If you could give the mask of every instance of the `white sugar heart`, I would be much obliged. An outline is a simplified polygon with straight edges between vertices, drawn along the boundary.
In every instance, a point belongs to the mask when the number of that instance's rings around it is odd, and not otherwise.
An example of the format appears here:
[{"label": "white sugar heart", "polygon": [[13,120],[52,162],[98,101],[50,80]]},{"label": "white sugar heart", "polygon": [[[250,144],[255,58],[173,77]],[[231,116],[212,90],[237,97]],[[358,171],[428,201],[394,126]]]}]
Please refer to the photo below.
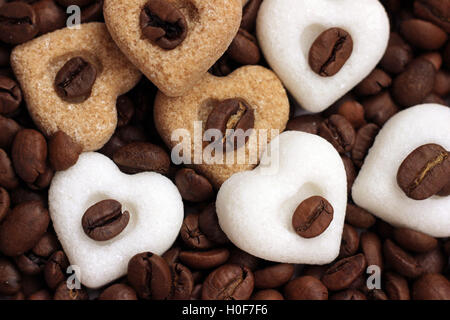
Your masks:
[{"label": "white sugar heart", "polygon": [[[183,217],[183,205],[181,197],[175,185],[168,179],[160,174],[149,172],[132,175],[123,174],[110,159],[98,153],[83,153],[76,164],[66,171],[62,171],[55,174],[49,192],[49,208],[54,228],[71,264],[79,267],[79,280],[89,288],[98,288],[126,274],[128,262],[135,254],[146,251],[162,254],[173,244],[181,228]],[[130,214],[130,219],[126,228],[118,235],[111,240],[99,242],[90,238],[84,233],[81,222],[82,217],[87,209],[94,204],[104,199],[113,199],[121,202],[123,210],[128,210]]]},{"label": "white sugar heart", "polygon": [[[290,92],[303,108],[312,112],[321,112],[327,108],[355,86],[370,73],[381,59],[387,47],[389,36],[389,21],[386,13],[379,0],[264,0],[260,8],[257,21],[257,34],[260,45],[266,59]],[[353,51],[350,57],[339,72],[331,77],[321,77],[310,68],[308,61],[309,50],[316,38],[324,31],[334,27],[344,28],[351,36],[353,41]]]},{"label": "white sugar heart", "polygon": [[[267,260],[286,263],[327,264],[338,256],[345,215],[347,199],[346,174],[341,158],[332,145],[320,137],[306,133],[293,131],[283,133],[271,142],[261,158],[261,165],[252,171],[236,173],[223,184],[219,191],[216,206],[220,225],[229,238],[236,246],[253,255]],[[314,195],[322,196],[327,199],[334,209],[334,218],[326,230],[315,238],[306,239],[297,235],[292,225],[292,217],[295,210],[302,201]]]},{"label": "white sugar heart", "polygon": [[428,199],[419,201],[408,198],[398,185],[396,178],[399,167],[405,158],[413,151],[421,145],[432,143],[438,144],[450,151],[450,111],[449,107],[433,104],[427,104],[406,109],[393,117],[383,126],[367,156],[360,172],[352,188],[352,195],[356,204],[364,208],[385,221],[395,226],[409,228],[437,237],[450,237],[450,196],[444,197],[434,196]]}]

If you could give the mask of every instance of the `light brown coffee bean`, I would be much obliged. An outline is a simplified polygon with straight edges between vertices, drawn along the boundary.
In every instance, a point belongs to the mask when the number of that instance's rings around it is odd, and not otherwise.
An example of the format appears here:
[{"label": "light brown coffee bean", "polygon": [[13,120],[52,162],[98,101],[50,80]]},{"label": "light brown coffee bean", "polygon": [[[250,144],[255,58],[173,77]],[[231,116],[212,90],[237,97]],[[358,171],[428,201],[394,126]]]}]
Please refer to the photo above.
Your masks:
[{"label": "light brown coffee bean", "polygon": [[262,289],[271,289],[279,287],[283,285],[289,281],[292,277],[294,273],[294,265],[290,264],[275,264],[277,265],[270,266],[263,269],[257,270],[254,272],[255,280],[255,287]]},{"label": "light brown coffee bean", "polygon": [[58,131],[50,137],[48,146],[49,156],[49,160],[52,167],[55,171],[61,171],[66,170],[72,166],[77,162],[78,158],[82,151],[81,145],[77,144],[72,138],[62,131]]},{"label": "light brown coffee bean", "polygon": [[328,300],[328,290],[322,282],[316,278],[311,276],[303,276],[292,280],[285,286],[284,291],[284,295],[286,299],[291,300]]},{"label": "light brown coffee bean", "polygon": [[292,224],[295,231],[298,235],[304,238],[313,238],[323,233],[328,227],[332,221],[334,211],[332,206],[325,198],[318,196],[313,196],[301,202],[295,211],[292,218]]},{"label": "light brown coffee bean", "polygon": [[336,291],[348,288],[352,282],[364,272],[367,264],[365,258],[363,254],[357,254],[357,255],[342,259],[337,262],[327,269],[322,277],[322,281],[325,286],[330,290]]},{"label": "light brown coffee bean", "polygon": [[443,46],[446,42],[448,38],[446,32],[437,26],[430,22],[418,19],[410,19],[404,21],[400,23],[400,31],[406,40],[414,46],[426,50],[434,50],[438,49]]}]

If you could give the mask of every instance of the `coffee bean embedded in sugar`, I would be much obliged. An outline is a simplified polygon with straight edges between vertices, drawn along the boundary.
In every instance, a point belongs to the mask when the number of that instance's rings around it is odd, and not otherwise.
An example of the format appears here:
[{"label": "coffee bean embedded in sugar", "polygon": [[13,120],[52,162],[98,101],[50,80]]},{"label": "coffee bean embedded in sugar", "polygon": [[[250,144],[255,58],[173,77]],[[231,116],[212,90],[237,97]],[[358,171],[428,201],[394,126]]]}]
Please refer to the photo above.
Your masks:
[{"label": "coffee bean embedded in sugar", "polygon": [[122,212],[122,206],[120,202],[111,199],[107,199],[99,202],[88,208],[83,216],[81,223],[82,223],[83,229],[87,236],[96,241],[107,241],[119,235],[127,226],[130,218],[130,215],[128,211]]},{"label": "coffee bean embedded in sugar", "polygon": [[293,214],[292,223],[295,232],[300,236],[304,238],[313,238],[318,236],[326,230],[332,221],[334,211],[332,206],[325,198],[318,196],[313,196],[301,202]]},{"label": "coffee bean embedded in sugar", "polygon": [[9,2],[0,7],[0,40],[7,43],[14,44],[20,44],[32,39],[39,31],[38,23],[39,19],[33,7],[23,2]]},{"label": "coffee bean embedded in sugar", "polygon": [[332,28],[325,31],[316,38],[309,51],[309,65],[314,72],[324,77],[330,77],[339,72],[351,55],[353,50],[353,41],[351,35],[346,31],[340,28]]},{"label": "coffee bean embedded in sugar", "polygon": [[187,22],[182,12],[175,7],[172,3],[165,0],[152,0],[145,4],[140,14],[140,26],[143,36],[153,43],[166,50],[170,50],[174,49],[182,43],[186,37],[188,30]]}]

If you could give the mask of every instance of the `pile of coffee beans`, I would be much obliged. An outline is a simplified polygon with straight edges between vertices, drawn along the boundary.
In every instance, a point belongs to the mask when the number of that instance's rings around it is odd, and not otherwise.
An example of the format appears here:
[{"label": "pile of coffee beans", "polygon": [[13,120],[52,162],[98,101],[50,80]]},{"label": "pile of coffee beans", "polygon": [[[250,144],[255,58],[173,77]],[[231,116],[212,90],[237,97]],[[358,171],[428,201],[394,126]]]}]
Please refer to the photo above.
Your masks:
[{"label": "pile of coffee beans", "polygon": [[[152,114],[156,88],[145,78],[130,92],[117,99],[118,127],[111,140],[99,151],[112,159],[124,173],[154,171],[165,175],[175,182],[190,212],[185,218],[178,238],[173,247],[162,256],[149,252],[140,253],[129,261],[127,275],[104,288],[93,290],[82,287],[68,288],[67,281],[73,273],[67,271],[70,264],[54,232],[48,211],[47,191],[55,171],[65,170],[75,164],[82,148],[61,131],[47,138],[35,126],[28,113],[20,87],[10,67],[9,56],[13,46],[65,26],[68,6],[74,4],[82,8],[82,22],[102,21],[102,0],[58,0],[0,1],[0,298],[15,300],[54,300],[225,299],[281,300],[285,299],[338,300],[403,300],[450,299],[450,239],[438,239],[413,230],[393,227],[352,203],[350,190],[367,153],[379,131],[387,120],[402,109],[426,102],[449,105],[450,83],[449,0],[382,0],[390,16],[392,32],[386,53],[377,68],[352,91],[323,113],[293,117],[286,128],[319,135],[329,141],[341,155],[346,169],[349,188],[349,199],[339,258],[326,266],[296,265],[268,262],[252,256],[232,245],[219,225],[214,203],[216,192],[208,180],[192,169],[175,166],[170,162],[169,151],[156,132]],[[224,56],[209,71],[218,76],[225,76],[240,66],[248,64],[260,64],[266,66],[254,35],[256,14],[263,0],[250,0],[244,8],[241,28]],[[87,234],[97,240],[107,240],[119,233],[128,223],[128,212],[122,212],[120,203],[112,199],[87,211],[83,226]],[[351,37],[332,29],[320,39],[324,42],[344,41],[342,60],[351,50]],[[327,76],[339,69],[340,65],[324,64],[328,57],[312,56],[311,61],[319,74]],[[328,208],[306,232],[317,234],[327,227],[332,216],[332,208]],[[174,47],[183,41],[187,28],[181,21],[180,33],[173,41],[157,41],[162,48]],[[310,215],[312,208],[299,208],[294,224],[298,226],[299,235],[304,233],[302,221]],[[83,98],[93,84],[83,82],[85,92],[72,94],[70,87],[61,88],[61,94],[71,98]],[[155,27],[149,27],[144,11],[141,26],[148,29],[148,38],[153,39]],[[83,68],[95,82],[95,71],[88,66]]]}]

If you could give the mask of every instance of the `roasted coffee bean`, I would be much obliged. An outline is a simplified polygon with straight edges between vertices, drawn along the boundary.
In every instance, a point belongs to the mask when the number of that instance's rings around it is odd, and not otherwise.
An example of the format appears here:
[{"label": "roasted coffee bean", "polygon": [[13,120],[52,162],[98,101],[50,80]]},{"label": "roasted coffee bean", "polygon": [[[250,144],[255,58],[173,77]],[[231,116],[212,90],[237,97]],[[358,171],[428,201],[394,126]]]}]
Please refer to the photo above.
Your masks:
[{"label": "roasted coffee bean", "polygon": [[366,123],[365,120],[365,112],[363,106],[356,101],[354,100],[349,100],[344,102],[340,105],[338,109],[338,113],[347,119],[356,130]]},{"label": "roasted coffee bean", "polygon": [[167,299],[171,293],[172,281],[172,277],[170,267],[164,259],[157,255],[149,252],[145,252],[134,256],[129,262],[128,267],[128,280],[131,285],[136,291],[139,297],[145,299],[160,300]]},{"label": "roasted coffee bean", "polygon": [[421,103],[427,95],[432,92],[434,86],[436,71],[432,63],[425,59],[420,58],[413,61],[406,67],[405,71],[396,77],[393,82],[392,89],[392,93],[395,100],[399,105],[406,107],[413,106]]},{"label": "roasted coffee bean", "polygon": [[277,264],[258,270],[254,272],[255,282],[255,287],[262,289],[271,289],[279,287],[283,285],[289,281],[292,277],[294,273],[294,265],[288,264],[282,263],[284,264]]},{"label": "roasted coffee bean", "polygon": [[202,293],[202,300],[246,300],[250,298],[254,288],[254,277],[252,272],[245,267],[231,264],[227,264],[220,267],[209,274],[203,284]]},{"label": "roasted coffee bean", "polygon": [[302,275],[307,276],[311,276],[316,278],[319,280],[320,280],[328,267],[325,265],[306,265],[303,270],[302,273]]},{"label": "roasted coffee bean", "polygon": [[38,256],[31,252],[26,253],[13,258],[17,266],[22,273],[28,275],[36,275],[41,273],[44,269],[46,263],[45,259],[39,256]]},{"label": "roasted coffee bean", "polygon": [[36,192],[31,190],[27,188],[20,187],[10,191],[10,195],[12,206],[16,206],[22,203],[30,201],[39,201],[44,205],[42,206],[47,206],[47,194],[43,192]]},{"label": "roasted coffee bean", "polygon": [[251,300],[261,300],[259,301],[266,300],[284,300],[284,298],[282,294],[278,291],[273,289],[267,289],[265,290],[260,290],[256,292],[252,295]]},{"label": "roasted coffee bean", "polygon": [[10,207],[10,198],[9,194],[4,188],[0,187],[0,222],[4,219],[9,211]]},{"label": "roasted coffee bean", "polygon": [[361,292],[359,290],[353,289],[347,289],[347,290],[336,293],[330,296],[330,300],[367,300],[366,296]]},{"label": "roasted coffee bean", "polygon": [[311,276],[303,276],[292,280],[287,283],[284,289],[284,297],[289,300],[328,300],[328,290],[322,282],[316,278]]},{"label": "roasted coffee bean", "polygon": [[130,218],[130,215],[128,211],[122,212],[122,206],[120,202],[111,199],[107,199],[97,203],[88,208],[83,216],[81,221],[83,229],[86,235],[92,239],[98,241],[107,241],[119,235],[127,226]]},{"label": "roasted coffee bean", "polygon": [[384,256],[388,264],[398,273],[406,277],[411,278],[416,278],[422,274],[422,270],[416,259],[408,253],[403,250],[391,241],[392,240],[387,239],[384,243],[383,248]]},{"label": "roasted coffee bean", "polygon": [[368,300],[384,301],[389,300],[389,299],[384,291],[380,289],[373,289],[368,292],[367,297],[370,299]]},{"label": "roasted coffee bean", "polygon": [[398,228],[394,230],[394,239],[403,249],[419,253],[429,252],[430,251],[437,247],[438,243],[437,239],[434,238],[421,232],[405,228]]},{"label": "roasted coffee bean", "polygon": [[222,139],[220,141],[216,141],[214,137],[212,137],[212,142],[223,144],[223,151],[236,150],[246,143],[248,139],[248,135],[245,134],[246,131],[254,128],[254,124],[255,118],[254,111],[247,102],[240,98],[234,98],[222,101],[216,105],[216,106],[211,112],[208,117],[205,130],[215,129],[220,131],[222,135]]},{"label": "roasted coffee bean", "polygon": [[243,9],[242,19],[241,24],[241,28],[245,29],[250,32],[254,31],[257,16],[262,0],[249,0],[248,2]]},{"label": "roasted coffee bean", "polygon": [[442,273],[444,270],[448,261],[444,254],[442,252],[440,248],[436,248],[428,252],[419,254],[415,256],[415,258],[423,271],[423,274],[430,273]]},{"label": "roasted coffee bean", "polygon": [[181,252],[181,249],[178,247],[172,247],[171,249],[165,252],[162,256],[163,260],[164,258],[169,265],[169,266],[171,265],[179,262],[179,256]]},{"label": "roasted coffee bean", "polygon": [[46,231],[50,220],[48,212],[40,201],[32,201],[30,202],[26,202],[15,207],[5,218],[0,226],[0,251],[9,256],[18,256],[33,248]]},{"label": "roasted coffee bean", "polygon": [[225,248],[215,249],[207,251],[182,251],[179,257],[182,262],[189,267],[196,269],[209,269],[217,267],[225,263],[228,259],[230,254],[229,250]]},{"label": "roasted coffee bean", "polygon": [[206,201],[213,197],[214,193],[213,188],[210,182],[204,177],[196,173],[193,169],[184,168],[177,171],[175,178],[175,182],[178,189],[183,199],[188,201],[195,202],[201,202]]},{"label": "roasted coffee bean", "polygon": [[22,2],[9,2],[0,7],[0,40],[7,43],[14,44],[20,44],[32,39],[39,31],[38,23],[39,22],[37,14],[31,6]]},{"label": "roasted coffee bean", "polygon": [[400,31],[406,40],[414,46],[421,49],[428,50],[434,50],[438,49],[443,46],[446,42],[448,38],[446,32],[437,26],[427,21],[422,20],[418,19],[411,19],[400,22]]},{"label": "roasted coffee bean", "polygon": [[345,289],[349,287],[352,282],[364,272],[367,264],[365,258],[363,254],[357,254],[357,255],[342,259],[337,262],[327,269],[322,277],[322,281],[325,286],[330,290],[336,291]]},{"label": "roasted coffee bean", "polygon": [[52,300],[52,296],[49,291],[45,289],[42,289],[38,291],[33,293],[27,297],[27,300],[38,301],[45,301]]},{"label": "roasted coffee bean", "polygon": [[371,232],[363,232],[361,235],[361,245],[362,251],[365,257],[368,266],[378,266],[382,271],[384,266],[383,261],[383,250],[381,241],[379,237],[375,233]]},{"label": "roasted coffee bean", "polygon": [[426,274],[414,282],[412,290],[412,298],[415,300],[450,300],[450,281],[440,274]]},{"label": "roasted coffee bean", "polygon": [[44,270],[44,274],[45,280],[49,288],[54,289],[63,281],[65,284],[66,274],[67,269],[69,266],[69,262],[66,256],[63,251],[56,251],[49,259],[45,266]]},{"label": "roasted coffee bean", "polygon": [[416,0],[414,3],[414,14],[418,17],[430,21],[439,26],[443,29],[448,33],[450,33],[449,8],[448,1],[436,0]]},{"label": "roasted coffee bean", "polygon": [[20,273],[16,268],[10,261],[5,258],[0,257],[0,295],[12,295],[18,293],[21,288],[21,277]]},{"label": "roasted coffee bean", "polygon": [[22,93],[20,88],[17,82],[12,79],[5,76],[0,76],[0,114],[5,115],[11,114],[17,110],[20,105],[22,101]]},{"label": "roasted coffee bean", "polygon": [[315,114],[313,115],[304,115],[296,117],[288,121],[286,128],[286,130],[299,131],[300,131],[312,134],[318,134],[319,126],[324,119],[319,115]]},{"label": "roasted coffee bean", "polygon": [[378,236],[383,239],[393,238],[394,227],[391,226],[391,225],[384,221],[380,219],[376,219],[375,229]]},{"label": "roasted coffee bean", "polygon": [[349,33],[342,29],[338,28],[332,28],[325,31],[318,36],[312,45],[309,52],[309,65],[314,72],[324,77],[329,77],[334,75],[339,72],[351,55],[353,50],[353,43],[352,38]]},{"label": "roasted coffee bean", "polygon": [[257,42],[256,38],[244,29],[241,28],[235,37],[227,50],[227,52],[230,58],[239,63],[245,65],[253,65],[258,64],[261,57],[260,51]]},{"label": "roasted coffee bean", "polygon": [[341,154],[352,150],[355,140],[355,131],[353,127],[349,121],[344,117],[340,115],[335,114],[330,117],[321,123],[319,127],[319,135],[330,142],[336,149]]},{"label": "roasted coffee bean", "polygon": [[347,190],[348,194],[350,194],[353,184],[357,176],[357,174],[355,166],[353,162],[349,157],[345,155],[341,155],[341,158],[343,162],[346,173],[347,181]]},{"label": "roasted coffee bean", "polygon": [[406,67],[410,62],[413,58],[412,49],[397,33],[391,33],[388,46],[384,55],[380,63],[381,68],[386,71],[393,74],[398,74],[404,71]]},{"label": "roasted coffee bean", "polygon": [[235,264],[240,266],[245,267],[252,271],[255,271],[261,263],[261,259],[258,258],[246,252],[241,250],[238,248],[233,248],[230,253],[230,257],[228,261],[228,264]]},{"label": "roasted coffee bean", "polygon": [[333,219],[334,211],[332,206],[325,198],[318,196],[313,196],[301,202],[295,211],[292,218],[292,224],[295,231],[298,235],[304,238],[313,238],[323,233],[329,226]]},{"label": "roasted coffee bean", "polygon": [[102,21],[103,19],[103,0],[93,0],[95,1],[91,1],[91,4],[87,6],[82,8],[81,13],[81,23],[84,23],[96,21]]},{"label": "roasted coffee bean", "polygon": [[7,150],[9,149],[13,141],[15,136],[21,129],[20,125],[15,121],[12,119],[4,117],[0,115],[0,148]]},{"label": "roasted coffee bean", "polygon": [[439,145],[433,144],[427,144],[417,148],[408,155],[399,167],[397,174],[397,182],[399,186],[409,198],[416,200],[424,200],[438,193],[449,183],[450,175],[450,157],[447,151]]},{"label": "roasted coffee bean", "polygon": [[55,171],[61,171],[66,170],[72,166],[77,162],[78,158],[82,151],[82,147],[72,139],[72,138],[62,131],[58,131],[50,137],[48,145],[48,154],[50,163],[52,167]]},{"label": "roasted coffee bean", "polygon": [[391,77],[381,69],[374,69],[366,78],[355,87],[355,93],[360,96],[374,95],[379,93],[390,86],[392,82]]},{"label": "roasted coffee bean", "polygon": [[446,102],[440,97],[434,93],[431,93],[424,99],[422,103],[425,104],[429,104],[429,103],[433,104],[437,104],[446,105]]},{"label": "roasted coffee bean", "polygon": [[47,169],[46,161],[47,155],[47,143],[43,135],[39,132],[33,129],[23,129],[17,133],[13,142],[11,153],[12,157],[12,161],[16,172],[20,178],[26,182],[32,184],[39,178],[39,176],[45,173]]},{"label": "roasted coffee bean", "polygon": [[170,159],[165,150],[158,146],[150,143],[142,142],[132,142],[122,147],[115,152],[113,156],[114,161],[122,171],[129,174],[133,174],[146,171],[153,171],[162,174],[168,174],[170,166]]},{"label": "roasted coffee bean", "polygon": [[147,2],[143,8],[140,15],[140,26],[144,37],[145,37],[153,43],[166,50],[172,50],[181,44],[186,37],[188,29],[186,20],[182,12],[175,7],[172,3],[165,0],[153,0]]},{"label": "roasted coffee bean", "polygon": [[347,224],[345,224],[343,230],[340,249],[339,256],[341,258],[349,257],[357,253],[359,247],[360,239],[359,235],[356,229],[351,226]]},{"label": "roasted coffee bean", "polygon": [[170,265],[171,273],[172,276],[171,291],[169,299],[174,300],[186,300],[191,297],[194,286],[194,281],[193,276],[190,270],[183,265],[179,263],[174,264]]},{"label": "roasted coffee bean", "polygon": [[79,289],[70,289],[65,282],[63,282],[59,284],[60,285],[56,288],[55,293],[53,299],[56,300],[66,300],[70,301],[81,300],[88,300],[88,294],[86,290],[83,287]]},{"label": "roasted coffee bean", "polygon": [[410,294],[407,280],[403,277],[395,273],[391,272],[387,272],[384,276],[384,282],[385,282],[384,286],[386,293],[390,300],[410,300]]},{"label": "roasted coffee bean", "polygon": [[370,123],[365,125],[358,130],[356,134],[355,143],[351,153],[352,159],[357,166],[361,167],[367,154],[369,149],[371,148],[380,129],[376,124]]},{"label": "roasted coffee bean", "polygon": [[450,196],[450,182],[442,189],[441,189],[437,195],[442,197],[449,196]]},{"label": "roasted coffee bean", "polygon": [[180,232],[181,237],[185,244],[190,247],[194,249],[208,249],[214,246],[214,243],[206,237],[204,233],[200,230],[199,225],[199,213],[193,213],[186,216],[183,222]]},{"label": "roasted coffee bean", "polygon": [[82,102],[88,99],[90,95],[97,76],[97,70],[92,64],[81,57],[74,57],[65,63],[55,76],[54,86],[55,90],[59,97],[65,101],[76,103]]},{"label": "roasted coffee bean", "polygon": [[119,283],[110,286],[103,291],[100,295],[98,299],[101,300],[137,300],[136,291],[135,293],[134,289],[127,285],[125,284]]},{"label": "roasted coffee bean", "polygon": [[443,59],[440,53],[438,52],[430,52],[422,55],[419,57],[425,59],[432,63],[436,70],[440,70],[441,67],[443,62]]},{"label": "roasted coffee bean", "polygon": [[450,94],[450,74],[449,72],[440,70],[436,75],[433,91],[440,96],[444,97]]},{"label": "roasted coffee bean", "polygon": [[192,291],[191,295],[190,300],[201,300],[202,286],[202,284],[199,284],[195,285]]},{"label": "roasted coffee bean", "polygon": [[206,236],[210,240],[216,243],[221,244],[225,244],[229,242],[229,240],[225,233],[222,230],[219,224],[215,206],[216,205],[212,203],[205,207],[202,211],[199,216],[198,224],[200,229]]},{"label": "roasted coffee bean", "polygon": [[41,238],[38,242],[33,248],[32,251],[35,255],[47,258],[48,257],[54,253],[55,251],[59,249],[60,245],[56,237],[53,233],[46,232]]},{"label": "roasted coffee bean", "polygon": [[208,72],[218,77],[224,77],[230,74],[235,68],[234,69],[234,64],[229,57],[227,53],[225,53],[209,70]]},{"label": "roasted coffee bean", "polygon": [[33,3],[32,2],[32,6],[35,11],[38,18],[38,23],[39,33],[43,34],[54,31],[61,28],[65,27],[67,18],[65,11],[61,7],[56,4],[54,0],[40,0]]},{"label": "roasted coffee bean", "polygon": [[391,118],[395,114],[399,111],[399,107],[396,105],[388,91],[385,91],[381,93],[366,99],[367,100],[362,101],[362,105],[364,106],[366,118],[369,121],[374,123],[379,126],[383,126],[385,122]]},{"label": "roasted coffee bean", "polygon": [[124,95],[120,96],[119,96],[116,103],[116,107],[118,115],[118,121],[117,125],[118,127],[122,127],[129,124],[134,115],[135,111],[134,103],[133,102],[128,96]]}]

